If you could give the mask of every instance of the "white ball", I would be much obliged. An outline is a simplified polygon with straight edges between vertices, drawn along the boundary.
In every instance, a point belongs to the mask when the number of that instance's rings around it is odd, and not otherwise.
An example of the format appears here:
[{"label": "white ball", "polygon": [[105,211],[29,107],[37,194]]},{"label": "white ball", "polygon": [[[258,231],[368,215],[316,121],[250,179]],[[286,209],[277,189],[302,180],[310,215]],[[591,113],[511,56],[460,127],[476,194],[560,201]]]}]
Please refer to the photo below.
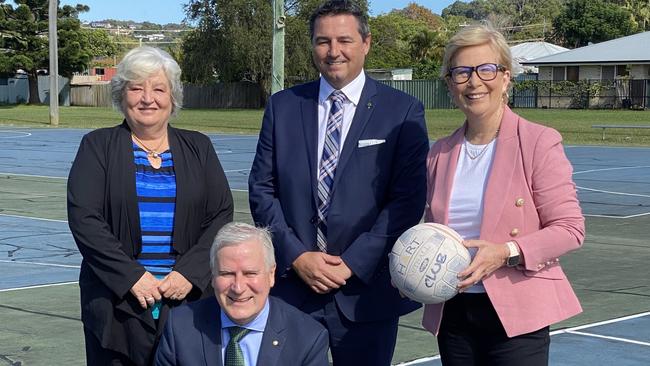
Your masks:
[{"label": "white ball", "polygon": [[416,301],[426,304],[442,303],[456,295],[458,281],[457,274],[467,268],[471,261],[470,253],[462,244],[462,237],[452,229],[444,225],[433,223],[421,223],[407,230],[396,241],[389,256],[391,277],[394,284],[404,295]]}]

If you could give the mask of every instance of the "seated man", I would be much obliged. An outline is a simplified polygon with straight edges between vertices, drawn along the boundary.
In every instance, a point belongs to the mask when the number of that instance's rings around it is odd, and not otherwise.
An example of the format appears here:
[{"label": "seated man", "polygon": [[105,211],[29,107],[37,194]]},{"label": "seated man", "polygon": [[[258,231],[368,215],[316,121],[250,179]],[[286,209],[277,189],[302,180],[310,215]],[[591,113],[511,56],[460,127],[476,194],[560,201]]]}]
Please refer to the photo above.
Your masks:
[{"label": "seated man", "polygon": [[274,285],[275,261],[273,247],[268,230],[241,223],[229,223],[221,229],[214,240],[210,253],[210,261],[215,298],[208,298],[173,309],[168,318],[155,358],[155,365],[218,365],[233,366],[274,365],[328,365],[328,335],[326,329],[315,320],[277,298],[269,297],[270,288]]}]

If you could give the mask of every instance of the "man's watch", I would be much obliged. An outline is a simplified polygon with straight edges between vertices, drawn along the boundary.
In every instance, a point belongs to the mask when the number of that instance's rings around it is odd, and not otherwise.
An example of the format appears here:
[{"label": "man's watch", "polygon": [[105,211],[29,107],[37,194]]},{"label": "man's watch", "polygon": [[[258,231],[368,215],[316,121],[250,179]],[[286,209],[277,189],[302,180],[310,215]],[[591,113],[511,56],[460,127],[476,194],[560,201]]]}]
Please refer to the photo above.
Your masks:
[{"label": "man's watch", "polygon": [[514,267],[520,264],[521,262],[521,257],[519,249],[517,245],[514,241],[509,241],[505,243],[508,247],[509,251],[509,255],[506,260],[506,265],[509,267]]}]

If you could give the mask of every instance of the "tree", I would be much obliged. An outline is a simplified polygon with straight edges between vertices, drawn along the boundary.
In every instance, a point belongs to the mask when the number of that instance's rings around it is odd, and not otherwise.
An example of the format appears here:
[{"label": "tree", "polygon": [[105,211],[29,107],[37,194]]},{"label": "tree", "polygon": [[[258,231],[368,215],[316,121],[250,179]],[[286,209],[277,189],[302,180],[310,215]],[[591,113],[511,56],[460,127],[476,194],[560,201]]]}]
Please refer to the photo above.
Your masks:
[{"label": "tree", "polygon": [[[200,83],[209,83],[217,80],[229,82],[247,80],[261,85],[266,91],[270,91],[272,47],[272,9],[270,0],[190,0],[185,7],[186,15],[189,20],[197,23],[197,27],[183,38],[183,77],[188,81]],[[312,65],[311,52],[311,44],[308,25],[309,18],[314,9],[320,4],[321,0],[286,0],[285,5],[286,18],[285,49],[285,72],[287,84],[301,82],[315,77],[319,74]],[[362,8],[367,9],[367,1],[360,1]]]},{"label": "tree", "polygon": [[629,10],[632,16],[633,21],[636,22],[637,26],[640,31],[644,31],[650,29],[650,0],[623,0],[623,5],[625,9]]},{"label": "tree", "polygon": [[631,34],[636,31],[636,24],[632,21],[630,12],[627,10],[613,3],[602,0],[569,0],[564,10],[553,22],[557,38],[564,43],[565,46],[573,48],[587,45],[590,42],[597,43],[617,38]]},{"label": "tree", "polygon": [[399,68],[412,67],[414,63],[411,50],[410,41],[415,35],[427,30],[426,24],[410,19],[400,12],[393,11],[387,14],[378,16],[370,19],[370,27],[372,35],[372,40],[370,52],[366,60],[366,69],[384,68],[388,69]]},{"label": "tree", "polygon": [[[318,70],[314,66],[312,60],[312,45],[309,32],[309,20],[311,15],[322,2],[322,0],[285,0],[285,12],[287,16],[285,32],[285,85],[288,86],[317,78],[319,74]],[[367,14],[368,8],[367,0],[360,0],[358,3]],[[371,31],[374,39],[375,32],[371,25]]]},{"label": "tree", "polygon": [[440,29],[443,25],[443,20],[439,15],[435,14],[429,9],[415,3],[409,3],[406,8],[396,11],[403,14],[410,19],[422,22],[426,24],[429,29],[434,30]]},{"label": "tree", "polygon": [[490,6],[487,0],[474,0],[469,3],[461,1],[457,1],[452,4],[446,8],[442,12],[442,17],[445,18],[449,16],[461,16],[469,19],[480,20],[486,19],[490,12],[491,11]]},{"label": "tree", "polygon": [[263,86],[266,90],[270,90],[270,75],[272,34],[271,30],[272,18],[271,3],[267,0],[191,0],[186,6],[186,13],[189,19],[198,22],[198,27],[184,38],[183,52],[184,56],[183,64],[185,79],[194,82],[212,82],[215,78],[221,81],[230,82],[246,80]]},{"label": "tree", "polygon": [[[40,103],[38,92],[37,75],[40,70],[49,69],[48,16],[48,0],[14,0],[16,7],[6,4],[4,0],[0,0],[0,30],[4,52],[0,54],[0,72],[7,74],[14,73],[19,69],[24,70],[28,75],[30,95],[29,104]],[[58,9],[58,41],[59,73],[64,76],[70,77],[73,72],[81,71],[85,68],[92,57],[86,38],[80,30],[80,23],[77,17],[80,12],[89,11],[88,6],[79,4],[73,7],[66,5]]]},{"label": "tree", "polygon": [[474,0],[468,3],[458,1],[443,10],[443,18],[448,19],[452,16],[459,16],[476,21],[489,20],[495,28],[501,31],[507,39],[520,40],[543,39],[552,34],[552,20],[562,11],[565,0]]},{"label": "tree", "polygon": [[85,38],[84,43],[87,44],[86,50],[94,57],[111,57],[117,54],[118,48],[116,44],[105,30],[99,29],[81,29],[81,35]]}]

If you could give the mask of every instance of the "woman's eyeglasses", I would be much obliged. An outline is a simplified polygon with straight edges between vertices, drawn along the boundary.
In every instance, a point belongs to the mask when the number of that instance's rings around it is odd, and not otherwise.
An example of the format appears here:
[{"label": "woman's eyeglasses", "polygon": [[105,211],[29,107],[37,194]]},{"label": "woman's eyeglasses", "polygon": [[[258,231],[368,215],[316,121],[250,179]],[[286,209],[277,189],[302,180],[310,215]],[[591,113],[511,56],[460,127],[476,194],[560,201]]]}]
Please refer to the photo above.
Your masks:
[{"label": "woman's eyeglasses", "polygon": [[492,63],[485,63],[480,65],[472,67],[468,66],[459,66],[450,68],[447,76],[456,84],[462,84],[467,82],[471,77],[471,75],[474,71],[480,79],[484,81],[490,81],[495,79],[499,71],[505,71],[506,69],[504,65]]}]

